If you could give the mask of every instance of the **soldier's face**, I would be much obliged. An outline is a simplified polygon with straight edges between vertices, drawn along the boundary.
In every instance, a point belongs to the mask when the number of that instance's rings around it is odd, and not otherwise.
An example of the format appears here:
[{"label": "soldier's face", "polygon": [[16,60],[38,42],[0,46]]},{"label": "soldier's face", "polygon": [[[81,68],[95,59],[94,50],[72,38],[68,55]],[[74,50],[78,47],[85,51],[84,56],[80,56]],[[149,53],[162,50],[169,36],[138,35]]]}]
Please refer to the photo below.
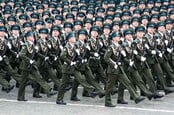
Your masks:
[{"label": "soldier's face", "polygon": [[140,24],[136,21],[135,21],[131,24],[136,27]]},{"label": "soldier's face", "polygon": [[19,30],[12,30],[12,34],[17,35],[19,35]]},{"label": "soldier's face", "polygon": [[161,16],[160,19],[160,21],[164,21],[166,18],[166,16]]},{"label": "soldier's face", "polygon": [[34,43],[34,37],[32,36],[28,36],[27,39],[27,41],[29,41],[33,43]]},{"label": "soldier's face", "polygon": [[173,14],[169,16],[171,17],[170,18],[174,20],[174,14]]},{"label": "soldier's face", "polygon": [[163,32],[165,31],[165,27],[164,26],[160,26],[159,28],[158,26],[158,31]]},{"label": "soldier's face", "polygon": [[89,29],[89,27],[90,29],[92,25],[90,23],[86,23],[85,26],[85,27]]},{"label": "soldier's face", "polygon": [[114,31],[117,31],[121,28],[117,25],[114,25],[113,28]]},{"label": "soldier's face", "polygon": [[59,36],[60,33],[58,32],[60,31],[54,30],[52,32],[53,37],[54,36]]},{"label": "soldier's face", "polygon": [[43,40],[44,39],[47,37],[47,34],[41,33],[40,36]]},{"label": "soldier's face", "polygon": [[98,36],[98,32],[96,31],[91,31],[91,36],[96,37]]},{"label": "soldier's face", "polygon": [[114,21],[120,21],[121,20],[120,17],[116,17],[115,16]]},{"label": "soldier's face", "polygon": [[86,38],[87,37],[83,34],[80,34],[79,36],[79,40],[80,40],[84,41]]},{"label": "soldier's face", "polygon": [[150,28],[147,29],[148,32],[152,34],[155,32],[155,29],[150,27]]},{"label": "soldier's face", "polygon": [[110,33],[110,29],[105,29],[103,30],[104,34],[108,35]]},{"label": "soldier's face", "polygon": [[166,28],[167,30],[171,30],[172,28],[172,24],[166,24]]},{"label": "soldier's face", "polygon": [[113,40],[114,42],[118,43],[120,41],[120,37],[114,37]]},{"label": "soldier's face", "polygon": [[14,25],[16,23],[13,21],[9,21],[8,24],[10,25]]},{"label": "soldier's face", "polygon": [[146,19],[144,19],[141,21],[143,25],[146,25],[148,22],[148,20]]},{"label": "soldier's face", "polygon": [[136,34],[138,39],[142,38],[144,36],[145,32],[137,32],[137,34]]},{"label": "soldier's face", "polygon": [[72,29],[70,28],[65,28],[65,32],[70,33]]},{"label": "soldier's face", "polygon": [[87,18],[93,18],[93,15],[91,14],[87,14]]},{"label": "soldier's face", "polygon": [[76,38],[74,37],[73,37],[69,39],[70,44],[71,43],[75,43],[76,42]]},{"label": "soldier's face", "polygon": [[132,34],[127,34],[125,37],[127,41],[133,42],[131,41],[133,41],[133,37]]},{"label": "soldier's face", "polygon": [[6,32],[2,31],[0,31],[0,37],[3,38],[5,37]]}]

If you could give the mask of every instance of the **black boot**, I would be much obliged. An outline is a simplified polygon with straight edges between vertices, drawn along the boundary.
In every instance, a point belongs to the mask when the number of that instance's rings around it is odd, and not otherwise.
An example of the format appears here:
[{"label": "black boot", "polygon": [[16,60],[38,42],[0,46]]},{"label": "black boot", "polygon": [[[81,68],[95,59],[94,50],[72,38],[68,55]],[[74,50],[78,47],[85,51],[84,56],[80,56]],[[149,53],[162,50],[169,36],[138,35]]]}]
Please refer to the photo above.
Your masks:
[{"label": "black boot", "polygon": [[116,107],[116,105],[114,105],[111,103],[105,103],[105,106],[108,107]]},{"label": "black boot", "polygon": [[117,104],[128,104],[128,102],[123,99],[124,100],[117,100]]},{"label": "black boot", "polygon": [[14,87],[14,85],[9,85],[7,89],[5,90],[8,94]]},{"label": "black boot", "polygon": [[50,97],[57,94],[57,92],[56,92],[51,89],[50,90],[47,94],[47,97]]},{"label": "black boot", "polygon": [[81,100],[77,97],[71,97],[71,101],[79,101]]},{"label": "black boot", "polygon": [[141,97],[139,97],[135,99],[135,103],[137,104],[144,100],[146,98],[139,96]]},{"label": "black boot", "polygon": [[65,105],[67,104],[62,100],[58,100],[57,99],[56,104]]}]

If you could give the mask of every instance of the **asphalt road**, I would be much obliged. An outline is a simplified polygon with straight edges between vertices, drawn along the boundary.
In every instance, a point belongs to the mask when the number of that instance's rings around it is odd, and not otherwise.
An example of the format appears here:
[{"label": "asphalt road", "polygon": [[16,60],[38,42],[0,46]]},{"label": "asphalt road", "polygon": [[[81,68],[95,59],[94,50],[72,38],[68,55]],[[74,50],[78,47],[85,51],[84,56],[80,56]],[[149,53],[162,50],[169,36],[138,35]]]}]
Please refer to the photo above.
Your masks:
[{"label": "asphalt road", "polygon": [[[69,104],[65,105],[58,105],[55,103],[57,95],[54,96],[50,98],[47,98],[46,95],[42,94],[43,98],[39,99],[33,98],[32,95],[32,90],[30,86],[29,85],[26,89],[26,99],[30,100],[29,101],[25,102],[20,102],[16,101],[18,88],[13,89],[9,94],[8,94],[4,92],[0,91],[0,115],[174,115],[174,93],[172,94],[166,95],[164,98],[156,100],[148,101],[148,99],[147,99],[141,103],[136,105],[133,101],[129,100],[129,94],[126,90],[125,95],[125,99],[128,100],[129,104],[127,105],[117,105],[117,107],[113,108],[104,107],[104,98],[101,99],[97,97],[93,99],[94,98],[89,98],[83,97],[81,96],[82,92],[82,88],[80,86],[78,96],[81,100],[80,102],[76,102],[70,101],[70,97],[71,91],[69,91],[65,94],[65,98],[64,100]],[[116,103],[117,95],[115,95],[111,98],[113,98],[113,103],[117,104]]]}]

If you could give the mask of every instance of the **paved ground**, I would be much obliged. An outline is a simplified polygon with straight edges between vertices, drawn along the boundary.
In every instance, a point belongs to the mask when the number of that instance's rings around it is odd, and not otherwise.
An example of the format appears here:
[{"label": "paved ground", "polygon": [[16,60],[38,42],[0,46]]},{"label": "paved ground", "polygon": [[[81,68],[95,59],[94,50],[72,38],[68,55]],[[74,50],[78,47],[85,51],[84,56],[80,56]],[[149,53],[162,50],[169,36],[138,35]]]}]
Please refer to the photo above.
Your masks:
[{"label": "paved ground", "polygon": [[[166,96],[164,98],[157,100],[148,101],[147,99],[141,103],[136,105],[132,100],[131,102],[129,99],[129,94],[126,90],[125,96],[125,100],[126,99],[130,101],[129,102],[130,103],[127,105],[117,105],[117,107],[113,108],[108,108],[103,106],[104,104],[104,98],[101,99],[97,97],[95,99],[89,98],[85,98],[81,96],[82,92],[82,88],[79,88],[79,92],[78,95],[81,100],[80,102],[74,102],[70,101],[70,92],[72,91],[67,92],[65,96],[65,101],[69,104],[65,106],[63,105],[59,105],[55,104],[56,99],[56,95],[48,99],[45,95],[41,95],[44,97],[42,99],[38,99],[32,98],[32,91],[30,86],[29,85],[26,89],[26,99],[30,100],[27,102],[20,102],[16,101],[17,93],[18,89],[14,89],[13,91],[8,94],[4,92],[0,91],[0,115],[174,115],[174,93]],[[116,103],[116,99],[117,95],[113,96],[113,103]]]}]

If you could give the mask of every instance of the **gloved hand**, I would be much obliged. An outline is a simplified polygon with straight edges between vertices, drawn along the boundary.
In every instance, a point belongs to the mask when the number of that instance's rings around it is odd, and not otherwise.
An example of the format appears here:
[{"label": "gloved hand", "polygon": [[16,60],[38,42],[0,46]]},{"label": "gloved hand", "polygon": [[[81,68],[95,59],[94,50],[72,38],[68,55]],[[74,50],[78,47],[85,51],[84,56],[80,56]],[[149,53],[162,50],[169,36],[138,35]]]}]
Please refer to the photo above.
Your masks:
[{"label": "gloved hand", "polygon": [[34,62],[34,60],[30,60],[30,64],[33,64]]},{"label": "gloved hand", "polygon": [[146,59],[146,57],[141,56],[141,60],[143,63]]}]

